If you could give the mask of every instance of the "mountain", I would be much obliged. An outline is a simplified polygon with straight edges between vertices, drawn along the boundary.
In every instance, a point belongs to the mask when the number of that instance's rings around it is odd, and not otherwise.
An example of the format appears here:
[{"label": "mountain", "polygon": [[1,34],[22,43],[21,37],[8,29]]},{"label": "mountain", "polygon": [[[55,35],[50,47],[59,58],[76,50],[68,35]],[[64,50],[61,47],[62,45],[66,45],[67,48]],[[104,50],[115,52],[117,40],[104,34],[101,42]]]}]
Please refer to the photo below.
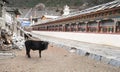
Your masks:
[{"label": "mountain", "polygon": [[38,4],[41,3],[45,4],[46,7],[63,7],[64,5],[75,6],[81,6],[85,4],[85,5],[90,6],[94,6],[100,4],[106,3],[114,0],[8,0],[9,2],[8,6],[21,7],[33,7]]}]

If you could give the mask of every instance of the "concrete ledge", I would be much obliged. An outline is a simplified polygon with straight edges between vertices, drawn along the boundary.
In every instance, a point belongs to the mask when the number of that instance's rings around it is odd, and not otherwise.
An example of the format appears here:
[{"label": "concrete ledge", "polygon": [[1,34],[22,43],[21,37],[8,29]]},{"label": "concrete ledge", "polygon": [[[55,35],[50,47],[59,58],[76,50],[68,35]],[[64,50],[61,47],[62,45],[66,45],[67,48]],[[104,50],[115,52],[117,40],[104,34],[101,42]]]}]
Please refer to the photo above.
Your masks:
[{"label": "concrete ledge", "polygon": [[77,54],[82,56],[86,56],[86,54],[87,52],[83,50],[79,49],[77,50]]},{"label": "concrete ledge", "polygon": [[111,59],[106,57],[101,56],[103,57],[101,57],[101,62],[105,62],[103,63],[109,64],[109,63]]},{"label": "concrete ledge", "polygon": [[120,61],[113,59],[112,58],[109,62],[109,64],[115,66],[120,67]]},{"label": "concrete ledge", "polygon": [[16,53],[8,52],[1,51],[0,54],[0,59],[2,59],[13,58],[17,55],[14,54]]}]

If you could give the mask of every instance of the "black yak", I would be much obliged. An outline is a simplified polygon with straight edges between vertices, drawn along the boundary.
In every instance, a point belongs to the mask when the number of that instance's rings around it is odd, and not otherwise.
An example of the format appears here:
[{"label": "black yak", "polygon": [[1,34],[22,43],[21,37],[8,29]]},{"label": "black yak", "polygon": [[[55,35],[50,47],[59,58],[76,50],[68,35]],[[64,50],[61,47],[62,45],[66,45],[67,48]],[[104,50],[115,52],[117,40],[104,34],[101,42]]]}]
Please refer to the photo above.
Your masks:
[{"label": "black yak", "polygon": [[31,58],[30,53],[31,48],[33,50],[39,50],[39,56],[41,59],[41,51],[47,49],[48,48],[48,44],[50,44],[46,41],[40,41],[30,40],[26,40],[25,42],[26,52],[26,56],[27,54],[28,58]]}]

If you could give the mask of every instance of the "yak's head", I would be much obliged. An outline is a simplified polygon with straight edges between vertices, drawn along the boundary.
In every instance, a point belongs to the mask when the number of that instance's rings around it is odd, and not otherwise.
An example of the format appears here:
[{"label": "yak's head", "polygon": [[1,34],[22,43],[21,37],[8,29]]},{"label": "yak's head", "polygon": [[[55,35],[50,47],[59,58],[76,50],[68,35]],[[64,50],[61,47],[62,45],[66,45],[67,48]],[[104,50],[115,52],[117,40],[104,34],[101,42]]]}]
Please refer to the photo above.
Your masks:
[{"label": "yak's head", "polygon": [[43,41],[43,43],[41,44],[43,44],[45,49],[49,48],[48,47],[49,42],[45,41]]}]

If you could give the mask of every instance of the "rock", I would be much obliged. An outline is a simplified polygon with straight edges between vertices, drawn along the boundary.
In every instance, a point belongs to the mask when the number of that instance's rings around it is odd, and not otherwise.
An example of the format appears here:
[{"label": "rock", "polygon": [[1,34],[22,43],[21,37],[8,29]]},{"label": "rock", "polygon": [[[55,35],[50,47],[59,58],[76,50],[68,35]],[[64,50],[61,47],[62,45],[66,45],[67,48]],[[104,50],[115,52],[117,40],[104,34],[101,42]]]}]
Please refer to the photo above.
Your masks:
[{"label": "rock", "polygon": [[17,36],[14,32],[12,40],[13,42],[13,48],[16,49],[20,49],[24,48],[24,43],[25,41],[23,37],[19,36]]}]

